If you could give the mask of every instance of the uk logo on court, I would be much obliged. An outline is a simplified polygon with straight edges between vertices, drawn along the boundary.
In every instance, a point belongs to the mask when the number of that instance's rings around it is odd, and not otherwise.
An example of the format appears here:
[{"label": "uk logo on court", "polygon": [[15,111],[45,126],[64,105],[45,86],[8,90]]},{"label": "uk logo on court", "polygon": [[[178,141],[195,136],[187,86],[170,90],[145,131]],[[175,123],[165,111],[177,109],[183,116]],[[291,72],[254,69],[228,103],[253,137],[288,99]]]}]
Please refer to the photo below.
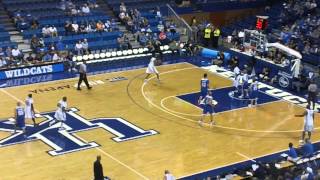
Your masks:
[{"label": "uk logo on court", "polygon": [[[25,135],[22,131],[18,131],[6,138],[0,140],[0,148],[35,141],[42,141],[53,149],[47,152],[54,157],[55,156],[79,151],[94,148],[99,146],[99,144],[95,142],[89,142],[77,136],[75,133],[80,132],[87,131],[99,128],[103,129],[116,136],[111,139],[116,142],[122,142],[158,134],[155,130],[145,130],[121,118],[98,118],[90,120],[90,121],[82,117],[75,112],[80,111],[75,108],[71,108],[69,112],[67,112],[67,121],[63,124],[64,130],[59,130],[61,124],[58,122],[49,127],[50,122],[54,120],[54,112],[41,113],[36,115],[36,117],[46,119],[34,128],[32,125],[26,125],[26,131]],[[11,118],[7,120],[0,120],[0,131],[14,132],[14,124]]]}]

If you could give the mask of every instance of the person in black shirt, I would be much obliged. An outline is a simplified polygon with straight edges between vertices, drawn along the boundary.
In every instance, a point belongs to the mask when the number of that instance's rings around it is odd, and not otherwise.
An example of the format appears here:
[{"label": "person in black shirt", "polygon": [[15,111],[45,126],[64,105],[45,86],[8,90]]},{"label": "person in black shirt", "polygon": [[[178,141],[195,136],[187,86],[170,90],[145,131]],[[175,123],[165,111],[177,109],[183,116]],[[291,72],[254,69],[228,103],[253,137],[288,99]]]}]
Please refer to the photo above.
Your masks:
[{"label": "person in black shirt", "polygon": [[97,156],[97,158],[95,162],[94,163],[94,180],[104,180],[103,169],[101,162],[100,164],[101,158],[101,156]]}]

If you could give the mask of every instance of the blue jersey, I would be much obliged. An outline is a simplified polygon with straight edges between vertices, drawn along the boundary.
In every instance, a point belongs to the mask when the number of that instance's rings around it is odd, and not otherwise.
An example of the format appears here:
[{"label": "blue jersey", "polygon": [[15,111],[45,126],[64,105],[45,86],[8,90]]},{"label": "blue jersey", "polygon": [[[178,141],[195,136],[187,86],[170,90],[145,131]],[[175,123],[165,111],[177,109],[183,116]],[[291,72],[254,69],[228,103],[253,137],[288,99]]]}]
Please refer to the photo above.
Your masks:
[{"label": "blue jersey", "polygon": [[16,125],[19,127],[25,127],[25,116],[24,107],[20,106],[17,106],[16,109],[16,117],[17,115],[16,120]]},{"label": "blue jersey", "polygon": [[205,78],[201,79],[200,85],[201,87],[201,96],[204,97],[206,96],[209,88],[209,80]]}]

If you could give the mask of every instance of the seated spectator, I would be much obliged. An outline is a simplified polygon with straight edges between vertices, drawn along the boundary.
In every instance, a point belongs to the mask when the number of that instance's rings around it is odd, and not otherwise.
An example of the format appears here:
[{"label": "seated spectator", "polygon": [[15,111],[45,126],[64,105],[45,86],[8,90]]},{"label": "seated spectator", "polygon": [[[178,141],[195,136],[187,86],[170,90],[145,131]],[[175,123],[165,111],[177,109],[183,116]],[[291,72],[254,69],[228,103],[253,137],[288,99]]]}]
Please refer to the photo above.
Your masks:
[{"label": "seated spectator", "polygon": [[99,20],[96,24],[96,31],[102,33],[104,30],[104,24],[100,21]]},{"label": "seated spectator", "polygon": [[121,2],[120,7],[120,12],[122,12],[126,13],[127,11],[127,9],[124,3],[125,2]]},{"label": "seated spectator", "polygon": [[48,25],[47,25],[43,27],[42,30],[42,36],[45,37],[49,37],[51,33],[50,34],[50,29]]},{"label": "seated spectator", "polygon": [[48,62],[52,61],[52,57],[49,53],[45,53],[45,54],[42,58],[42,62]]},{"label": "seated spectator", "polygon": [[35,59],[32,55],[32,53],[29,53],[28,57],[26,59],[27,63],[31,64],[35,63]]},{"label": "seated spectator", "polygon": [[180,53],[179,50],[179,45],[175,40],[169,43],[169,48],[172,52],[172,54],[179,54]]},{"label": "seated spectator", "polygon": [[260,80],[264,82],[270,82],[271,79],[270,74],[270,69],[266,67],[264,68],[263,69],[261,74],[259,74],[259,76]]},{"label": "seated spectator", "polygon": [[89,47],[89,43],[88,45],[87,39],[84,39],[82,42],[83,53],[85,54],[89,54],[90,52]]},{"label": "seated spectator", "polygon": [[315,176],[313,172],[312,168],[308,167],[306,169],[301,176],[301,180],[314,180],[315,178]]},{"label": "seated spectator", "polygon": [[1,47],[0,48],[0,58],[3,57],[4,58],[5,57],[5,53]]},{"label": "seated spectator", "polygon": [[288,156],[287,160],[288,158],[288,161],[296,162],[298,160],[298,156],[296,151],[295,148],[294,148],[292,143],[290,141],[289,145]]},{"label": "seated spectator", "polygon": [[52,57],[52,61],[57,62],[55,61],[60,61],[61,59],[61,58],[57,52],[53,53]]},{"label": "seated spectator", "polygon": [[13,48],[11,53],[14,60],[20,62],[21,63],[23,59],[23,55],[21,51],[16,47],[14,48]]},{"label": "seated spectator", "polygon": [[65,23],[64,30],[65,28],[65,34],[66,36],[71,35],[72,35],[74,31],[73,28],[72,24],[68,21]]},{"label": "seated spectator", "polygon": [[312,144],[309,139],[305,139],[305,142],[303,146],[302,145],[303,156],[307,157],[312,155],[314,153],[314,149]]},{"label": "seated spectator", "polygon": [[82,43],[83,42],[79,41],[75,44],[75,50],[77,54],[78,55],[82,55],[83,54],[83,50]]},{"label": "seated spectator", "polygon": [[158,37],[158,38],[162,45],[168,44],[168,41],[166,33],[162,30],[159,34]]},{"label": "seated spectator", "polygon": [[58,32],[56,27],[52,25],[52,26],[49,27],[49,33],[51,37],[57,37],[58,36]]},{"label": "seated spectator", "polygon": [[217,58],[212,61],[212,64],[219,66],[222,66],[224,62],[225,56],[224,57],[224,52],[220,51],[217,56]]},{"label": "seated spectator", "polygon": [[31,29],[38,29],[39,26],[39,22],[35,19],[34,18],[31,22]]},{"label": "seated spectator", "polygon": [[90,9],[87,3],[86,3],[82,6],[81,10],[84,15],[86,15],[90,14]]},{"label": "seated spectator", "polygon": [[36,50],[39,45],[39,38],[35,35],[34,34],[32,38],[31,39],[31,43],[30,41],[31,48],[32,50]]},{"label": "seated spectator", "polygon": [[74,34],[78,34],[79,29],[79,25],[77,24],[78,23],[74,21],[72,24],[72,31]]},{"label": "seated spectator", "polygon": [[0,57],[0,68],[6,68],[7,67],[7,63],[4,57]]}]

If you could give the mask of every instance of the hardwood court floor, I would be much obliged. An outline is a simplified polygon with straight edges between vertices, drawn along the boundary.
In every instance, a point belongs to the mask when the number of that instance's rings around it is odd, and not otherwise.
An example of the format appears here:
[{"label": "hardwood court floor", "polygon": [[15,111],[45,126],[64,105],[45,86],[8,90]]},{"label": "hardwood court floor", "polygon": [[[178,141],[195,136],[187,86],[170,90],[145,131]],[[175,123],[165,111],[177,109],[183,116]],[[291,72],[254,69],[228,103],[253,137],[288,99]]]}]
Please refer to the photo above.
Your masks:
[{"label": "hardwood court floor", "polygon": [[[113,135],[102,129],[95,129],[78,133],[76,135],[87,141],[94,141],[101,145],[100,147],[57,156],[51,156],[46,152],[52,149],[42,141],[37,141],[0,148],[0,180],[14,180],[18,179],[33,180],[87,180],[93,177],[92,166],[96,155],[101,155],[105,174],[113,179],[122,180],[149,179],[161,179],[164,170],[169,169],[176,177],[180,177],[240,161],[248,160],[243,156],[252,158],[276,152],[287,148],[288,141],[297,144],[300,137],[300,132],[277,132],[300,130],[303,122],[303,118],[295,118],[294,114],[302,113],[303,109],[284,101],[279,101],[262,105],[256,108],[247,108],[219,113],[215,117],[218,127],[199,127],[197,123],[201,111],[193,106],[175,97],[170,97],[199,90],[199,82],[205,70],[186,63],[168,65],[159,67],[162,82],[159,86],[154,78],[143,86],[144,69],[135,70],[90,76],[89,80],[95,82],[92,90],[88,92],[85,88],[80,92],[73,88],[78,79],[70,79],[45,83],[9,88],[0,90],[0,119],[5,119],[11,116],[17,100],[24,100],[28,93],[33,93],[36,110],[40,112],[54,111],[58,100],[63,96],[68,96],[68,106],[80,109],[79,114],[87,119],[102,117],[122,117],[133,124],[146,130],[153,129],[160,134],[118,143],[110,139]],[[213,74],[209,74],[212,88],[231,86],[231,81]],[[105,80],[120,76],[128,78],[128,80],[115,82]],[[319,140],[320,134],[316,131],[312,137],[312,141]],[[7,137],[10,133],[0,131],[0,139]],[[314,125],[319,126],[317,119]]]}]

